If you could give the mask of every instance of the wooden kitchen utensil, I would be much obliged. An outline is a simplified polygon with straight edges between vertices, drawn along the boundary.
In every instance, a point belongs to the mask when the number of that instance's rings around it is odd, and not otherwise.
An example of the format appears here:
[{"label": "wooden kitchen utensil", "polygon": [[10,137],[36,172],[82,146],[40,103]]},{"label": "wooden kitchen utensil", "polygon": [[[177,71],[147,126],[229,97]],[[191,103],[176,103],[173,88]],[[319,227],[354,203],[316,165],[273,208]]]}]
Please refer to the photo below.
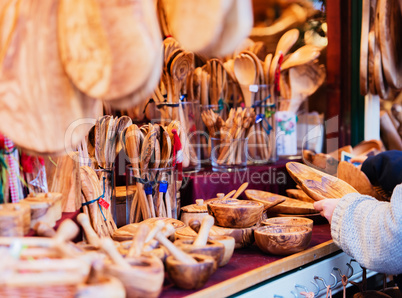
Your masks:
[{"label": "wooden kitchen utensil", "polygon": [[86,239],[88,243],[96,248],[100,248],[100,239],[96,233],[91,225],[88,215],[84,214],[85,213],[80,213],[77,217],[77,221],[79,222],[83,229],[85,234]]},{"label": "wooden kitchen utensil", "polygon": [[210,256],[214,258],[215,262],[214,268],[217,269],[218,265],[222,261],[225,249],[223,244],[208,239],[209,232],[214,223],[214,218],[209,215],[203,218],[200,230],[198,234],[194,240],[188,240],[184,239],[175,241],[174,244],[179,248],[185,252],[191,254],[198,254]]},{"label": "wooden kitchen utensil", "polygon": [[288,196],[288,197],[297,199],[298,200],[306,202],[314,203],[315,201],[306,194],[303,190],[299,189],[287,189],[286,192]]},{"label": "wooden kitchen utensil", "polygon": [[305,45],[296,50],[294,53],[290,54],[289,58],[286,59],[281,66],[281,71],[297,66],[298,66],[312,62],[320,56],[320,48],[316,46],[312,45]]},{"label": "wooden kitchen utensil", "polygon": [[[15,15],[15,28],[10,36],[10,42],[1,65],[0,76],[0,100],[2,107],[0,114],[1,119],[0,130],[12,139],[14,143],[29,152],[43,154],[61,154],[66,151],[66,140],[68,140],[68,148],[75,148],[86,134],[92,124],[79,123],[75,121],[85,118],[97,118],[101,112],[101,102],[86,96],[77,90],[68,77],[63,68],[60,57],[57,40],[57,12],[59,1],[33,1],[19,6],[18,15]],[[8,30],[6,25],[0,29]],[[30,26],[26,27],[26,22],[30,22]]]},{"label": "wooden kitchen utensil", "polygon": [[185,206],[181,208],[181,216],[180,220],[184,222],[187,226],[191,220],[197,220],[202,221],[203,218],[208,215],[208,212],[207,205],[205,204],[203,199],[196,199],[196,204],[192,204]]},{"label": "wooden kitchen utensil", "polygon": [[[276,213],[299,214],[318,213],[314,208],[312,203],[300,201],[276,194],[268,192],[256,190],[247,190],[246,195],[248,199],[252,200],[266,204],[276,204],[271,207],[269,207],[268,212],[271,213]],[[276,203],[279,201],[278,205]]]},{"label": "wooden kitchen utensil", "polygon": [[402,16],[401,8],[396,1],[390,0],[378,0],[379,20],[378,24],[379,28],[379,35],[382,60],[384,74],[387,82],[392,88],[401,89],[402,87],[402,55],[400,51],[400,45],[402,41],[402,37],[399,31],[392,28],[401,28]]},{"label": "wooden kitchen utensil", "polygon": [[73,1],[65,0],[60,0],[58,11],[58,39],[61,59],[67,74],[76,86],[84,93],[95,98],[103,96],[108,91],[111,77],[112,61],[112,55],[105,31],[102,26],[99,4],[96,0]]},{"label": "wooden kitchen utensil", "polygon": [[222,227],[233,228],[246,228],[250,227],[254,225],[259,221],[264,210],[264,206],[262,203],[258,202],[242,200],[229,199],[224,201],[222,200],[216,200],[207,203],[208,213],[214,217],[216,224]]},{"label": "wooden kitchen utensil", "polygon": [[361,95],[365,96],[367,94],[368,90],[368,38],[370,27],[370,0],[362,0],[362,15],[361,32],[360,55],[360,91]]},{"label": "wooden kitchen utensil", "polygon": [[101,247],[109,256],[114,263],[106,266],[106,272],[112,276],[116,277],[123,283],[128,297],[157,297],[161,294],[164,277],[164,269],[163,264],[157,257],[151,257],[125,260],[119,253],[112,240],[108,238],[101,239]]},{"label": "wooden kitchen utensil", "polygon": [[302,189],[307,194],[315,200],[321,200],[327,198],[341,198],[345,195],[349,193],[357,193],[357,190],[344,181],[333,176],[329,175],[305,165],[295,162],[289,162],[285,165],[290,175],[295,181]]},{"label": "wooden kitchen utensil", "polygon": [[338,170],[337,177],[341,179],[349,184],[353,187],[360,193],[364,195],[368,195],[374,197],[379,200],[387,200],[380,195],[380,194],[376,192],[365,173],[351,163],[345,161],[341,161],[338,166]]},{"label": "wooden kitchen utensil", "polygon": [[242,184],[236,191],[232,197],[229,198],[231,199],[236,199],[245,191],[248,186],[248,184],[250,183],[246,182]]},{"label": "wooden kitchen utensil", "polygon": [[250,56],[246,55],[236,56],[234,63],[234,72],[237,80],[240,86],[243,96],[245,107],[251,107],[253,103],[253,96],[249,86],[255,84],[256,74],[256,66],[253,60]]},{"label": "wooden kitchen utensil", "polygon": [[[148,1],[128,2],[121,3],[121,1],[115,0],[99,0],[98,2],[100,7],[102,23],[104,29],[111,49],[112,59],[111,82],[107,93],[101,97],[109,101],[118,100],[132,93],[142,86],[150,75],[154,66],[154,62],[157,58],[159,54],[159,50],[162,46],[157,20],[152,3]],[[131,101],[131,105],[136,104]]]},{"label": "wooden kitchen utensil", "polygon": [[277,55],[281,52],[285,57],[289,51],[293,46],[295,44],[299,37],[299,30],[297,29],[291,29],[282,35],[277,44],[276,48],[275,55]]}]

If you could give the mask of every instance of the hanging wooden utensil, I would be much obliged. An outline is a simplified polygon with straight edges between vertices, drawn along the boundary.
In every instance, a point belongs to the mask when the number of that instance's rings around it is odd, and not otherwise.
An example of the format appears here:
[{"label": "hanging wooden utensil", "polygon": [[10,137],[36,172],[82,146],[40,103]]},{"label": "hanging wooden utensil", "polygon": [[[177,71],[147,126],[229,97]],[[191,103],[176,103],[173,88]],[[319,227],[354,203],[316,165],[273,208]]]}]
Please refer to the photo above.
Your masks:
[{"label": "hanging wooden utensil", "polygon": [[58,19],[58,37],[61,59],[67,74],[76,86],[83,92],[92,97],[99,97],[103,95],[108,91],[110,83],[112,64],[112,55],[105,32],[102,26],[99,6],[96,0],[61,0],[59,4]]},{"label": "hanging wooden utensil", "polygon": [[[15,144],[29,151],[39,154],[60,154],[66,150],[66,146],[75,148],[89,130],[91,124],[80,125],[75,128],[74,122],[83,118],[96,118],[101,112],[101,102],[85,96],[74,87],[65,73],[60,59],[57,41],[57,15],[58,1],[34,1],[20,5],[14,32],[12,36],[0,70],[0,100],[2,108],[0,112],[0,130],[12,139]],[[26,26],[27,22],[31,25]]]},{"label": "hanging wooden utensil", "polygon": [[289,51],[293,46],[295,44],[299,37],[299,30],[297,29],[292,29],[283,34],[282,36],[279,40],[276,47],[275,55],[278,55],[281,51],[284,56],[286,56]]},{"label": "hanging wooden utensil", "polygon": [[360,55],[360,91],[361,95],[365,96],[367,94],[368,90],[368,38],[370,27],[370,0],[362,0],[362,15],[361,32]]},{"label": "hanging wooden utensil", "polygon": [[315,200],[320,200],[328,198],[341,198],[349,193],[358,193],[357,190],[344,181],[333,176],[317,170],[303,164],[295,162],[289,162],[285,165],[290,175],[293,179],[302,189],[308,195]]},{"label": "hanging wooden utensil", "polygon": [[401,54],[402,37],[399,29],[402,25],[402,11],[396,0],[378,0],[379,18],[379,36],[383,68],[385,77],[390,87],[398,89],[402,89],[402,52]]},{"label": "hanging wooden utensil", "polygon": [[110,0],[98,0],[100,7],[102,20],[102,24],[111,48],[112,58],[112,62],[111,82],[108,92],[102,98],[109,101],[116,100],[132,93],[145,83],[152,71],[154,66],[154,62],[158,55],[162,45],[156,15],[151,1],[138,1],[134,2],[130,1]]}]

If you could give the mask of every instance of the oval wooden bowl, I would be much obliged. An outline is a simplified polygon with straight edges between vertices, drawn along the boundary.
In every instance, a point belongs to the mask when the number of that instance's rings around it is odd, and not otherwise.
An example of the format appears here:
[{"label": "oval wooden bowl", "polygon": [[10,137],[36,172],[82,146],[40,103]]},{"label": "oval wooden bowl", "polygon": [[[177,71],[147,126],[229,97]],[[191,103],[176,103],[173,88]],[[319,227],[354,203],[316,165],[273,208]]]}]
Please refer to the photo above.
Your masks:
[{"label": "oval wooden bowl", "polygon": [[262,225],[269,226],[305,226],[311,229],[313,228],[313,220],[307,218],[299,217],[273,217],[265,220],[261,222]]},{"label": "oval wooden bowl", "polygon": [[101,279],[99,283],[93,284],[80,284],[77,289],[75,296],[77,298],[105,297],[124,298],[126,297],[126,292],[124,286],[118,279],[114,277],[108,276]]},{"label": "oval wooden bowl", "polygon": [[222,267],[226,265],[230,260],[233,254],[235,247],[235,240],[233,237],[224,235],[218,235],[214,236],[210,236],[210,239],[217,242],[221,243],[224,247],[224,253],[222,259],[218,264],[219,267]]},{"label": "oval wooden bowl", "polygon": [[215,261],[212,257],[203,255],[195,254],[190,254],[197,262],[197,264],[193,265],[184,264],[176,260],[173,256],[169,256],[166,260],[166,269],[170,278],[177,287],[185,289],[196,289],[200,288],[205,285],[205,284],[214,271],[214,265]]},{"label": "oval wooden bowl", "polygon": [[194,240],[188,240],[180,239],[182,240],[177,240],[173,243],[183,251],[189,254],[199,254],[208,256],[213,257],[215,261],[214,266],[214,271],[215,271],[222,260],[224,255],[225,249],[224,245],[216,241],[210,240],[208,240],[205,246],[201,246],[199,247],[193,246],[193,244]]},{"label": "oval wooden bowl", "polygon": [[113,264],[106,265],[106,273],[119,279],[123,283],[128,297],[157,297],[161,294],[164,277],[164,267],[162,262],[157,257],[141,257],[134,259],[127,259],[131,266],[131,268],[127,270]]},{"label": "oval wooden bowl", "polygon": [[215,218],[215,224],[222,227],[229,228],[247,228],[252,226],[258,223],[264,210],[264,205],[258,202],[241,200],[223,200],[219,201],[209,202],[207,204],[208,209],[208,213]]},{"label": "oval wooden bowl", "polygon": [[[115,241],[125,241],[132,240],[137,231],[139,223],[133,223],[124,226],[118,229],[113,233],[112,238]],[[186,225],[182,221],[171,218],[168,218],[159,217],[155,218],[151,218],[143,221],[141,222],[149,225],[151,229],[157,221],[161,220],[165,222],[165,225],[169,223],[173,225],[176,230],[179,229],[186,227]]]},{"label": "oval wooden bowl", "polygon": [[312,235],[312,229],[308,228],[304,226],[296,226],[292,227],[286,226],[263,226],[255,231],[255,240],[258,246],[263,252],[272,254],[277,255],[289,255],[303,250],[307,248],[310,243]]},{"label": "oval wooden bowl", "polygon": [[[209,234],[211,239],[215,236],[229,236],[234,238],[235,242],[235,249],[247,247],[254,243],[254,231],[261,226],[258,224],[249,228],[237,229],[219,227],[214,225],[211,229]],[[198,234],[189,227],[184,227],[186,228],[176,230],[175,235],[175,239],[187,239],[194,240],[197,235]]]}]

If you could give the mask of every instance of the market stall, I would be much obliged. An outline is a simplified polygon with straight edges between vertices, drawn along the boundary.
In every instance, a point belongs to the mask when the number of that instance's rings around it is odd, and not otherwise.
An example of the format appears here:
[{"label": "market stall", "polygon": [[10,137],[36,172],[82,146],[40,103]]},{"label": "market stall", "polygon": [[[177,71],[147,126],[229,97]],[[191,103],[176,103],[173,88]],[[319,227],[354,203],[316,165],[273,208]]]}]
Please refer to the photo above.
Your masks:
[{"label": "market stall", "polygon": [[[402,151],[400,75],[401,57],[398,53],[401,38],[398,30],[402,17],[400,1],[392,0],[365,1],[331,1],[227,0],[193,1],[171,0],[138,1],[74,0],[11,0],[0,2],[0,180],[0,297],[7,297],[254,297],[262,294],[268,297],[322,297],[343,292],[344,297],[380,289],[379,278],[383,286],[395,284],[391,274],[382,275],[361,265],[366,259],[347,256],[335,230],[323,202],[341,202],[340,198],[367,195],[386,204],[391,200],[392,190],[374,181],[362,168],[366,159],[394,149]],[[360,44],[357,48],[351,40],[357,30],[340,37],[349,30],[347,24],[361,21]],[[377,136],[363,120],[361,108],[362,96],[366,96],[366,117],[373,114]],[[358,59],[350,59],[358,50]]]}]

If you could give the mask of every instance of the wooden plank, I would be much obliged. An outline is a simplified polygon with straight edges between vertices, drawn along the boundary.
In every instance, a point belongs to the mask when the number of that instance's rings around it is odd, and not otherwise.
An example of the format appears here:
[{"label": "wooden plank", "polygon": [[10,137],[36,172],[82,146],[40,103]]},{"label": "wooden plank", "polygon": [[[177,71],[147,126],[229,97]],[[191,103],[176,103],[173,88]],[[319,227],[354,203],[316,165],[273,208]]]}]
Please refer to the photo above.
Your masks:
[{"label": "wooden plank", "polygon": [[317,260],[340,250],[333,242],[333,240],[328,241],[301,252],[289,256],[258,268],[248,272],[212,286],[188,296],[187,297],[195,298],[204,297],[226,297],[248,288],[266,280],[287,272]]}]

